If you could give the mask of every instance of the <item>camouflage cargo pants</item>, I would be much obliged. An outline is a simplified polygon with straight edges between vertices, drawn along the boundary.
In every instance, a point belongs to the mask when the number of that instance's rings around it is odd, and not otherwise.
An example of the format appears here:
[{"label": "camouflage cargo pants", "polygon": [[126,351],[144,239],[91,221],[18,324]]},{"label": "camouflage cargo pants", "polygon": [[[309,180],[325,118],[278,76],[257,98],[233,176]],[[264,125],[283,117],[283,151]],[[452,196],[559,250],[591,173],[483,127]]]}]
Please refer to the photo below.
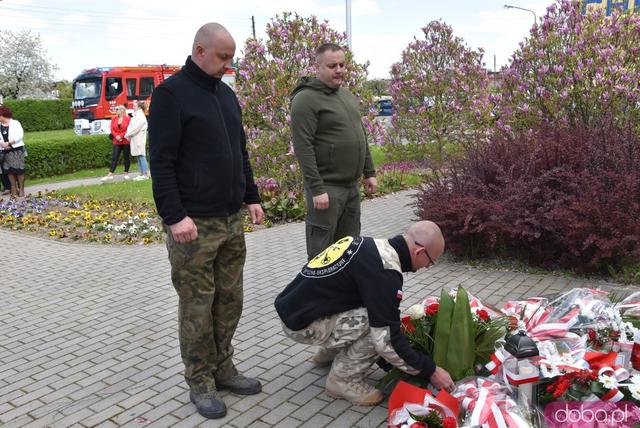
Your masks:
[{"label": "camouflage cargo pants", "polygon": [[363,307],[316,320],[307,327],[301,330],[295,331],[289,329],[283,325],[283,330],[288,337],[299,343],[318,345],[331,350],[339,351],[332,364],[331,373],[342,379],[362,379],[378,357],[377,353],[370,335],[370,329],[367,310]]},{"label": "camouflage cargo pants", "polygon": [[179,298],[179,337],[182,359],[185,366],[185,379],[193,392],[208,392],[216,389],[215,380],[227,379],[236,375],[237,371],[232,361],[233,351],[231,341],[242,312],[243,296],[242,280],[246,251],[242,215],[238,213],[225,218],[194,218],[199,237],[194,241],[184,244],[174,241],[169,229],[167,235],[167,246],[171,268],[172,281]]}]

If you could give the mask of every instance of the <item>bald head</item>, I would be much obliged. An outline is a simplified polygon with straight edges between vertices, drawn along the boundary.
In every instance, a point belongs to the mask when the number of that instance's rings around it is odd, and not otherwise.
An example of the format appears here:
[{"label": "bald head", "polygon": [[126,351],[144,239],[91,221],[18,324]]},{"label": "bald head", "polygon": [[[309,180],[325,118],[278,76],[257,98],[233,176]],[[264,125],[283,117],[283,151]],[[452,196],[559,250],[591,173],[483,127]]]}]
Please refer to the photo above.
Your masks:
[{"label": "bald head", "polygon": [[202,26],[196,33],[193,44],[192,49],[192,56],[196,51],[198,45],[206,47],[210,46],[213,43],[220,39],[227,38],[233,39],[229,32],[225,27],[218,23],[207,23]]},{"label": "bald head", "polygon": [[[405,239],[412,255],[412,261],[414,265],[414,271],[426,266],[429,266],[431,261],[435,262],[444,252],[445,242],[441,231],[436,223],[429,221],[420,221],[411,225],[404,234]],[[421,263],[418,256],[421,248],[425,249],[428,256],[429,262]]]},{"label": "bald head", "polygon": [[207,23],[201,27],[196,33],[193,44],[191,57],[193,62],[206,73],[213,77],[220,78],[224,75],[226,71],[232,67],[232,62],[236,47],[234,39],[225,27],[218,23]]}]

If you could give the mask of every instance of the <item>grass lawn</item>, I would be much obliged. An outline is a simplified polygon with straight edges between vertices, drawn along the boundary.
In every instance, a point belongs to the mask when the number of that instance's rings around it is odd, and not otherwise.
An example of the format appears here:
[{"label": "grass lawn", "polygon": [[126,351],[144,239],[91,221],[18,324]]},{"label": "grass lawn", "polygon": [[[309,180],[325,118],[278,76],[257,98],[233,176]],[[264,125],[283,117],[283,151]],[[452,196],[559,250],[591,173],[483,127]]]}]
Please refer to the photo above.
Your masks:
[{"label": "grass lawn", "polygon": [[138,181],[129,180],[131,181],[118,181],[86,186],[81,186],[66,188],[59,191],[60,194],[89,196],[91,198],[100,200],[111,199],[121,201],[132,201],[146,203],[153,205],[154,203],[152,193],[150,180]]},{"label": "grass lawn", "polygon": [[34,142],[39,141],[45,142],[48,140],[66,138],[71,138],[75,136],[74,129],[64,129],[66,130],[45,131],[29,132],[25,132],[24,140],[26,145],[28,146],[29,142]]}]

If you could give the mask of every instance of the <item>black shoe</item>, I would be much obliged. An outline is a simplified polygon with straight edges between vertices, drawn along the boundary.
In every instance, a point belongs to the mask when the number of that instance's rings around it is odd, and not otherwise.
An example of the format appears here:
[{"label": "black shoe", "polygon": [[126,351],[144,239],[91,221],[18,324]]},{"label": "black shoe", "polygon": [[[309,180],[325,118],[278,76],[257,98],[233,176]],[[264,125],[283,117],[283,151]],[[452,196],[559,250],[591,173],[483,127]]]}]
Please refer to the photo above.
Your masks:
[{"label": "black shoe", "polygon": [[190,399],[195,405],[199,414],[209,419],[217,419],[225,417],[227,413],[226,405],[223,401],[217,398],[215,391],[204,393],[195,393],[190,390]]},{"label": "black shoe", "polygon": [[248,378],[242,375],[237,375],[226,380],[216,380],[216,386],[218,390],[223,390],[227,389],[234,394],[243,395],[252,395],[260,393],[262,390],[261,383],[256,379],[252,378]]}]

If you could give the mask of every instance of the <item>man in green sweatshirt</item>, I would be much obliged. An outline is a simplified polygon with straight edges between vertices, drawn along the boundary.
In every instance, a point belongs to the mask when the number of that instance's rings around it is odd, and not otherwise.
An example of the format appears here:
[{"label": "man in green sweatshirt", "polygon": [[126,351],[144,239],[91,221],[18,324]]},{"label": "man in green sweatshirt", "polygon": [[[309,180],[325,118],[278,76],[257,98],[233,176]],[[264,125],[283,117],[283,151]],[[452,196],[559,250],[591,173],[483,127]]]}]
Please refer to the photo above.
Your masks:
[{"label": "man in green sweatshirt", "polygon": [[342,86],[345,70],[345,56],[343,48],[333,43],[327,43],[320,46],[316,51],[318,69],[316,78],[303,77],[291,95],[291,122],[294,150],[303,174],[307,207],[306,228],[306,238],[308,258],[312,258],[341,237],[360,235],[360,214],[359,179],[364,175],[364,188],[368,194],[376,193],[377,181],[363,126],[358,99]]}]

